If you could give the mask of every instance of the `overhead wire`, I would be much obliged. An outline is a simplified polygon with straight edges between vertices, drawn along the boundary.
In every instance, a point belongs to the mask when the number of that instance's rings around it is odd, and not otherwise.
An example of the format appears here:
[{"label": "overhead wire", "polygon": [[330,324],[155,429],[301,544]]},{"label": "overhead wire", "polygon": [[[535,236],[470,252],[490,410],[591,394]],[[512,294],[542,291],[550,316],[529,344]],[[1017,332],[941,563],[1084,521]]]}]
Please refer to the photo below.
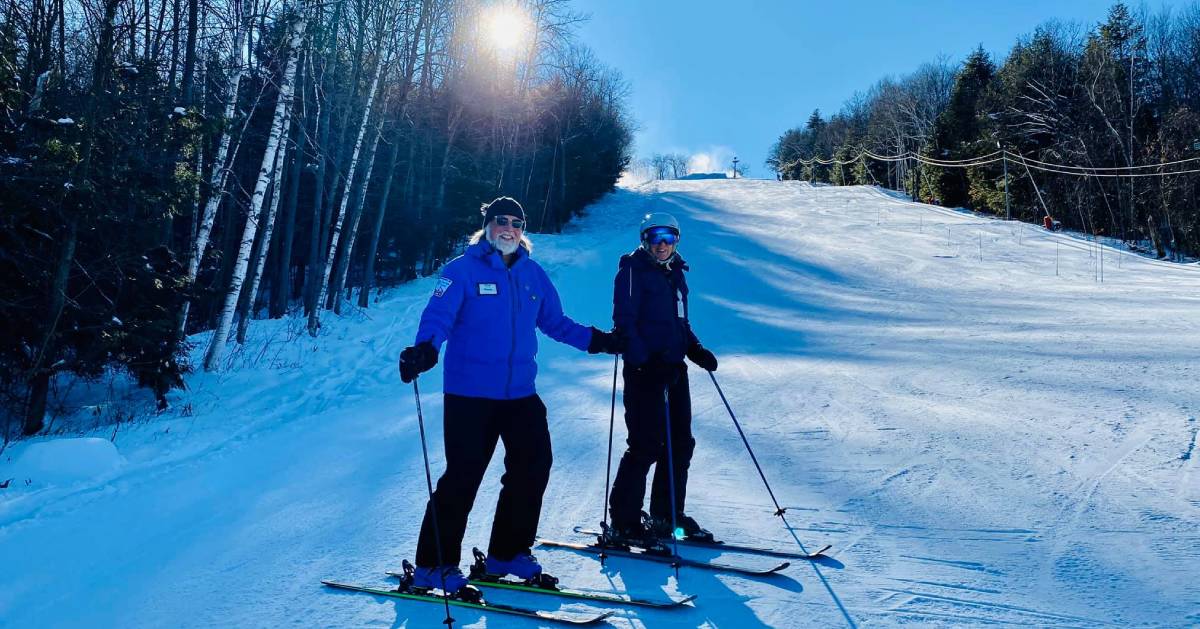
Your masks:
[{"label": "overhead wire", "polygon": [[[805,159],[799,158],[781,166],[780,171],[790,170],[797,165],[809,166],[818,165],[848,165],[856,163],[865,157],[878,161],[893,163],[912,160],[922,164],[945,168],[965,168],[983,166],[1006,160],[1018,162],[1028,168],[1051,173],[1077,176],[1115,178],[1128,177],[1163,177],[1195,174],[1200,173],[1200,168],[1181,170],[1163,170],[1168,167],[1200,161],[1200,157],[1186,158],[1162,163],[1112,167],[1098,167],[1061,164],[1039,160],[1006,150],[997,150],[987,154],[963,159],[944,159],[931,157],[910,151],[895,155],[882,155],[861,147],[854,159],[842,160],[836,158],[826,159],[816,156]],[[1159,172],[1143,172],[1156,168]]]},{"label": "overhead wire", "polygon": [[1195,174],[1200,173],[1200,168],[1180,171],[1163,172],[1153,173],[1134,173],[1130,172],[1122,173],[1111,173],[1064,170],[1060,168],[1049,168],[1030,162],[1025,165],[1030,168],[1046,172],[1068,175],[1088,177],[1116,178],[1155,177],[1163,177],[1181,175]]},{"label": "overhead wire", "polygon": [[1071,166],[1046,162],[1023,156],[1005,151],[1009,156],[1028,161],[1028,162],[1041,164],[1047,166],[1095,171],[1139,170],[1157,168],[1192,162],[1200,161],[1200,157],[1189,158],[1155,164],[1113,167],[1097,167]]}]

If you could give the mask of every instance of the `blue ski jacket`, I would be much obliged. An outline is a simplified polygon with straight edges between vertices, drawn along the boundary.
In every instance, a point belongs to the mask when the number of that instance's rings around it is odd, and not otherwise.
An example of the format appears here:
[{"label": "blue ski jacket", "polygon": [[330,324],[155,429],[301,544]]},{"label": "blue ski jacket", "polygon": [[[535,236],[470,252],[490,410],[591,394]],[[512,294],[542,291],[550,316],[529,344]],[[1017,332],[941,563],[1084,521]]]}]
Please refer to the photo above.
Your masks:
[{"label": "blue ski jacket", "polygon": [[537,340],[535,328],[557,341],[586,351],[591,338],[591,328],[579,324],[563,314],[559,295],[542,267],[532,260],[524,247],[518,247],[516,261],[507,268],[499,252],[486,241],[468,246],[465,253],[444,266],[434,292],[422,314],[415,342],[430,341],[436,349],[446,342],[444,358],[444,393],[493,399],[517,399],[535,394]]},{"label": "blue ski jacket", "polygon": [[613,320],[617,329],[626,336],[628,344],[623,357],[627,365],[638,368],[653,357],[668,363],[682,362],[686,351],[691,345],[699,343],[690,326],[688,315],[688,289],[683,272],[688,268],[684,260],[676,253],[667,269],[656,263],[647,251],[639,247],[634,252],[622,256],[614,283]]}]

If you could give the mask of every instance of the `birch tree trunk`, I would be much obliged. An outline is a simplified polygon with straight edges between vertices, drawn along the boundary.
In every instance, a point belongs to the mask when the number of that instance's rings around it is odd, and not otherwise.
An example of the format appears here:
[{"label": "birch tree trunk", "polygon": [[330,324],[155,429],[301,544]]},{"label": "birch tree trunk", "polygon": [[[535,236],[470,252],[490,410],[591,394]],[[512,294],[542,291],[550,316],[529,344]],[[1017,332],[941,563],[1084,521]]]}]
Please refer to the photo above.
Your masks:
[{"label": "birch tree trunk", "polygon": [[358,161],[384,65],[381,59],[377,67],[363,112],[363,116],[346,177],[346,190],[342,196],[340,207],[336,212],[333,221],[331,240],[325,262],[318,295],[309,317],[308,328],[309,333],[314,336],[319,328],[319,313],[325,306],[333,260],[337,251],[341,229],[343,224]]},{"label": "birch tree trunk", "polygon": [[313,197],[313,226],[311,230],[310,249],[305,271],[302,291],[306,314],[310,315],[316,304],[317,297],[320,290],[319,279],[324,273],[322,265],[325,259],[321,254],[321,248],[328,239],[329,217],[332,212],[332,201],[326,191],[326,181],[333,153],[330,148],[333,101],[331,92],[339,75],[340,57],[337,53],[337,43],[345,1],[339,0],[329,23],[329,33],[325,35],[322,44],[323,51],[319,78],[315,73],[315,67],[309,71],[314,76],[313,87],[313,101],[316,114],[314,124],[315,130],[310,141],[316,158],[315,182]]},{"label": "birch tree trunk", "polygon": [[392,150],[387,168],[387,174],[373,227],[366,258],[363,283],[360,289],[358,304],[360,308],[367,308],[369,304],[369,294],[374,280],[375,264],[379,240],[394,178],[400,143],[398,137],[393,140]]},{"label": "birch tree trunk", "polygon": [[222,311],[207,352],[204,367],[206,371],[215,371],[219,366],[247,269],[250,253],[257,230],[257,218],[261,210],[267,189],[274,175],[273,170],[285,126],[284,122],[289,117],[294,93],[298,52],[306,25],[304,17],[298,15],[293,18],[288,49],[288,58],[274,115],[270,134],[250,206],[231,280]]},{"label": "birch tree trunk", "polygon": [[[210,180],[210,192],[198,225],[197,235],[189,256],[186,279],[189,286],[194,284],[198,272],[198,268],[210,238],[216,213],[224,196],[224,188],[228,173],[232,166],[226,163],[232,138],[231,121],[235,113],[241,79],[244,73],[244,65],[241,52],[242,42],[240,25],[234,39],[234,58],[237,59],[238,67],[231,77],[227,94],[228,101],[225,107],[223,121],[225,125],[218,147]],[[190,299],[183,302],[177,325],[177,331],[180,338],[184,336],[191,303]]]},{"label": "birch tree trunk", "polygon": [[314,132],[310,141],[316,160],[314,174],[312,227],[310,231],[309,255],[306,265],[302,293],[307,315],[316,305],[317,286],[317,278],[322,272],[320,266],[324,258],[320,255],[320,249],[325,239],[326,222],[323,203],[326,174],[326,146],[328,141],[329,107],[323,104],[322,96],[325,92],[321,88],[325,80],[326,70],[323,66],[321,78],[315,80],[313,85],[314,95],[313,101],[315,109]]},{"label": "birch tree trunk", "polygon": [[[331,24],[331,33],[327,37],[325,55],[322,64],[321,78],[313,88],[319,91],[314,100],[318,108],[317,133],[318,176],[314,201],[314,225],[320,225],[313,230],[313,237],[305,280],[305,298],[309,316],[312,317],[312,311],[321,307],[317,300],[322,288],[320,280],[325,275],[324,256],[320,254],[329,237],[330,217],[333,213],[337,176],[339,172],[337,160],[338,152],[331,142],[332,134],[334,100],[332,96],[334,86],[341,75],[341,57],[338,53],[338,34],[340,30],[345,0],[340,0],[335,9]],[[334,172],[333,182],[326,186],[326,179],[330,170]]]},{"label": "birch tree trunk", "polygon": [[[274,224],[282,191],[282,167],[286,153],[286,144],[281,150],[277,151],[275,161],[272,169],[274,181],[271,187],[272,193],[265,224],[260,240],[260,248],[246,298],[246,312],[239,322],[236,338],[237,343],[241,344],[245,343],[245,336],[249,321],[253,317],[257,295],[266,261],[268,257]],[[284,129],[290,128],[291,106],[285,113],[285,119],[282,125]]]},{"label": "birch tree trunk", "polygon": [[283,231],[281,235],[278,271],[272,295],[269,317],[278,318],[286,314],[292,291],[291,261],[295,234],[295,227],[300,181],[303,163],[303,141],[302,136],[305,113],[304,96],[299,107],[299,120],[293,119],[294,134],[291,167],[287,177],[288,187],[282,220]]},{"label": "birch tree trunk", "polygon": [[353,249],[357,239],[358,229],[361,219],[368,189],[372,174],[378,147],[382,131],[381,127],[377,127],[374,141],[367,158],[367,168],[353,210],[353,217],[347,236],[345,249],[334,286],[331,292],[333,300],[333,309],[336,314],[341,315],[342,293],[352,260]]}]

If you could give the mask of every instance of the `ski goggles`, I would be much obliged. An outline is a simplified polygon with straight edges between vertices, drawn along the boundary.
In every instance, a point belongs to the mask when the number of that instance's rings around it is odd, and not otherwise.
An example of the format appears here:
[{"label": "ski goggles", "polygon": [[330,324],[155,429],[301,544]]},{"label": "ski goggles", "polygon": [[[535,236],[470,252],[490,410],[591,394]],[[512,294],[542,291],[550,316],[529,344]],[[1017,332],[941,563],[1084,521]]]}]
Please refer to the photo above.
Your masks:
[{"label": "ski goggles", "polygon": [[677,243],[679,239],[679,234],[667,227],[658,227],[647,230],[643,235],[643,240],[650,245],[664,244],[673,245]]},{"label": "ski goggles", "polygon": [[501,227],[510,226],[514,229],[523,230],[526,224],[526,221],[515,218],[511,219],[505,216],[496,216],[493,220],[496,225]]}]

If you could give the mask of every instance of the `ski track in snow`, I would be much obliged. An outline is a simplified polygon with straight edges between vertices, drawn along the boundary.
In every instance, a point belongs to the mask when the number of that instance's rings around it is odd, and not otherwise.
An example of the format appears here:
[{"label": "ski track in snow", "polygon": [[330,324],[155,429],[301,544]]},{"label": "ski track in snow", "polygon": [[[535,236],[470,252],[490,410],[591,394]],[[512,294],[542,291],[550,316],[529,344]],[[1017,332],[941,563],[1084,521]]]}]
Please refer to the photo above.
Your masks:
[{"label": "ski track in snow", "polygon": [[[689,512],[725,540],[793,550],[834,544],[829,558],[795,563],[780,576],[755,578],[657,566],[612,557],[602,569],[596,558],[564,550],[534,549],[545,566],[572,587],[655,595],[698,594],[695,606],[676,610],[624,609],[608,621],[614,627],[1189,626],[1200,624],[1200,590],[1193,569],[1200,557],[1200,479],[1193,361],[1200,344],[1200,267],[1170,264],[1095,246],[1079,237],[907,201],[875,188],[813,186],[800,182],[720,181],[657,182],[608,196],[558,236],[533,235],[536,257],[556,282],[568,314],[583,324],[608,327],[616,259],[636,244],[636,224],[647,210],[671,211],[681,220],[696,333],[721,361],[717,376],[793,528],[785,530],[707,374],[690,368],[697,447],[689,487]],[[300,320],[255,321],[246,348],[229,354],[224,374],[193,374],[172,402],[192,412],[124,427],[115,442],[129,463],[116,474],[70,487],[13,486],[0,497],[0,626],[437,626],[441,607],[325,590],[323,577],[377,586],[413,552],[426,493],[412,388],[398,383],[395,359],[411,338],[435,277],[393,289],[369,309],[327,319],[319,338],[309,339]],[[541,338],[538,387],[549,408],[555,459],[540,535],[585,542],[570,529],[601,519],[613,364]],[[434,476],[443,469],[439,367],[419,381]],[[481,487],[463,550],[486,545],[501,472],[498,452]],[[539,623],[455,609],[458,627],[534,627]],[[579,603],[513,592],[488,592],[495,601],[573,610]],[[772,561],[689,548],[687,556],[753,563]],[[618,399],[613,464],[620,457],[624,428]],[[0,460],[0,481],[19,447]],[[194,337],[200,357],[208,335]]]}]

